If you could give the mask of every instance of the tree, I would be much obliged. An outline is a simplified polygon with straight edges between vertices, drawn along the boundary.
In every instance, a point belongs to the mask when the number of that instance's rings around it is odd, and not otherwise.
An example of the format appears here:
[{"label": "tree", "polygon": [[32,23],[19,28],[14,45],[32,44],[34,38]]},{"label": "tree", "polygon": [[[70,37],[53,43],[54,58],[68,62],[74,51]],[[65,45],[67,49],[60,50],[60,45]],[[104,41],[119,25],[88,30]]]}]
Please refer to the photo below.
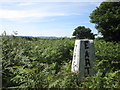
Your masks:
[{"label": "tree", "polygon": [[73,31],[73,36],[77,37],[75,38],[84,39],[94,39],[94,35],[95,36],[92,32],[91,34],[91,29],[87,28],[86,28],[83,26],[79,26],[76,28],[75,29],[74,33]]},{"label": "tree", "polygon": [[108,41],[118,41],[116,42],[120,41],[120,1],[118,2],[102,2],[99,7],[96,8],[90,15],[91,21],[89,21],[96,24],[96,26],[95,26],[99,33],[100,32],[102,34],[104,39]]}]

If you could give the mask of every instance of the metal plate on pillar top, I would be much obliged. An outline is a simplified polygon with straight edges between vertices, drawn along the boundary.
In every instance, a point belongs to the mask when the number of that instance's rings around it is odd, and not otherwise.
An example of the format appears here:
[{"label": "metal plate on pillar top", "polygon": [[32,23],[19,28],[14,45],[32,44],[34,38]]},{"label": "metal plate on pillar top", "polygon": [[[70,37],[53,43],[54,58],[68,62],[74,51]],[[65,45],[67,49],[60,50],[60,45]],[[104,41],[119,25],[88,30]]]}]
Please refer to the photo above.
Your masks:
[{"label": "metal plate on pillar top", "polygon": [[92,68],[94,65],[93,64],[95,60],[95,55],[94,44],[93,40],[76,40],[75,43],[73,56],[72,65],[71,71],[75,73],[79,73],[81,77],[82,76],[84,77],[91,76],[95,73],[94,72]]}]

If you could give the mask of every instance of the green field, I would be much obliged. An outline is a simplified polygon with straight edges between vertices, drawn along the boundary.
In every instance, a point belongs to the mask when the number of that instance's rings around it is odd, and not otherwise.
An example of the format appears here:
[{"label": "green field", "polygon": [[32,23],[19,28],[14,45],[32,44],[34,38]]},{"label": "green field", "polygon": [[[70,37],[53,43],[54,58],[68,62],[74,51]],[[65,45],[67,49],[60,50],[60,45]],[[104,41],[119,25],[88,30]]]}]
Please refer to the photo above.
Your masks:
[{"label": "green field", "polygon": [[17,37],[10,39],[6,37],[4,37],[2,41],[2,72],[3,88],[99,88],[120,88],[120,43],[110,42],[106,42],[103,40],[94,40],[95,50],[96,59],[95,66],[94,68],[96,72],[94,76],[90,77],[86,77],[82,78],[82,79],[71,72],[71,65],[74,46],[75,39],[64,38],[62,39],[46,39],[42,40],[33,39],[29,40],[25,38]]}]

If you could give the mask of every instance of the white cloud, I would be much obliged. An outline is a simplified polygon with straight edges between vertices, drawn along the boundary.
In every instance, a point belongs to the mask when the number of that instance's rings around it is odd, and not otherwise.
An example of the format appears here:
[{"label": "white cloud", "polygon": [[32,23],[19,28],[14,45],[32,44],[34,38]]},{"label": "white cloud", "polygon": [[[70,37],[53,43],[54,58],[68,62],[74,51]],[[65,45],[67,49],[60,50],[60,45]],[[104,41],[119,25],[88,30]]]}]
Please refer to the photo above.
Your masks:
[{"label": "white cloud", "polygon": [[[106,0],[0,0],[0,2],[99,2],[104,1]],[[117,1],[119,0],[115,0]]]},{"label": "white cloud", "polygon": [[[88,7],[87,3],[68,3],[70,2],[66,3],[38,3],[32,2],[34,3],[30,2],[20,2],[18,3],[11,3],[10,5],[6,5],[4,9],[1,8],[0,11],[1,15],[0,13],[0,19],[1,19],[5,20],[4,19],[17,22],[26,22],[24,23],[31,22],[44,22],[42,21],[46,22],[46,18],[45,20],[46,17],[59,16],[68,16],[75,15],[73,16],[77,15],[82,16],[88,13],[89,13],[90,10],[85,8],[87,5]],[[47,19],[48,22],[50,20],[48,19]],[[90,4],[95,4],[93,3],[92,3]]]},{"label": "white cloud", "polygon": [[[34,17],[37,18],[37,17],[40,18],[50,16],[65,16],[70,15],[68,13],[60,12],[40,12],[28,11],[20,10],[22,11],[16,10],[0,10],[0,14],[1,12],[0,17],[0,18],[9,19],[14,19],[27,18],[31,17],[34,18]],[[74,14],[74,13],[73,12],[73,14]]]},{"label": "white cloud", "polygon": [[5,19],[19,21],[24,19],[24,21],[30,19],[30,21],[32,17],[32,20],[37,18],[38,19],[51,16],[64,16],[77,15],[81,15],[89,12],[89,9],[85,9],[84,7],[86,6],[86,3],[43,3],[27,2],[21,2],[17,3],[12,3],[9,5],[4,6],[7,8],[5,9],[0,9],[0,18]]},{"label": "white cloud", "polygon": [[100,7],[98,6],[102,3],[100,2],[90,2],[90,4],[95,5],[96,7]]},{"label": "white cloud", "polygon": [[21,2],[23,3],[19,3],[18,6],[26,6],[38,4],[34,2]]}]

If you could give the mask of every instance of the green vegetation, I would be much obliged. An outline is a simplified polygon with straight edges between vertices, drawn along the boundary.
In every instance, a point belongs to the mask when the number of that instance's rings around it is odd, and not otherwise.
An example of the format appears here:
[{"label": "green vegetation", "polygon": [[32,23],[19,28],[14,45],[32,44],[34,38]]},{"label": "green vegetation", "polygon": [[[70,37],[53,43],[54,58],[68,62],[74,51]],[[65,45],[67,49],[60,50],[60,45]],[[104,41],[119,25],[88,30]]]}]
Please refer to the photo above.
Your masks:
[{"label": "green vegetation", "polygon": [[[103,88],[118,88],[120,89],[120,40],[119,36],[120,34],[120,3],[116,2],[103,2],[98,8],[94,10],[90,16],[91,20],[91,22],[96,24],[96,28],[101,32],[103,36],[103,40],[99,38],[94,40],[95,48],[96,62],[94,62],[95,66],[93,67],[95,71],[95,75],[90,77],[80,77],[77,75],[71,72],[71,66],[75,39],[64,38],[60,39],[42,39],[26,37],[27,38],[19,37],[11,37],[7,36],[5,37],[0,37],[0,39],[3,38],[0,41],[0,47],[2,47],[2,53],[0,53],[0,57],[2,58],[2,82],[3,88],[7,89],[8,88],[62,88],[91,88],[103,90]],[[90,29],[83,26],[78,26],[73,33],[73,35],[77,38],[83,39],[86,38],[90,39],[94,39],[94,36]],[[107,40],[108,42],[104,41]]]},{"label": "green vegetation", "polygon": [[[120,35],[120,0],[118,0],[119,2],[102,2],[99,7],[98,7],[92,12],[90,16],[91,20],[91,22],[96,24],[96,29],[102,34],[104,39],[107,41],[118,41],[116,42],[120,41],[120,37],[119,37]],[[112,1],[116,1],[117,0],[112,0]]]},{"label": "green vegetation", "polygon": [[91,34],[91,29],[87,28],[86,28],[83,26],[79,26],[76,28],[75,29],[74,33],[73,31],[73,36],[75,36],[75,38],[82,39],[94,39],[95,37],[93,36],[95,36],[92,32]]},{"label": "green vegetation", "polygon": [[25,38],[16,37],[12,38],[8,37],[4,37],[2,41],[2,72],[3,88],[99,88],[97,89],[104,88],[120,88],[120,52],[119,47],[120,49],[120,43],[110,42],[106,42],[103,40],[95,40],[96,57],[95,68],[96,73],[94,76],[90,77],[83,78],[82,80],[77,76],[73,73],[71,71],[71,64],[74,45],[74,39],[70,39],[66,38],[62,39],[55,39],[39,40],[33,39],[29,40]]}]

